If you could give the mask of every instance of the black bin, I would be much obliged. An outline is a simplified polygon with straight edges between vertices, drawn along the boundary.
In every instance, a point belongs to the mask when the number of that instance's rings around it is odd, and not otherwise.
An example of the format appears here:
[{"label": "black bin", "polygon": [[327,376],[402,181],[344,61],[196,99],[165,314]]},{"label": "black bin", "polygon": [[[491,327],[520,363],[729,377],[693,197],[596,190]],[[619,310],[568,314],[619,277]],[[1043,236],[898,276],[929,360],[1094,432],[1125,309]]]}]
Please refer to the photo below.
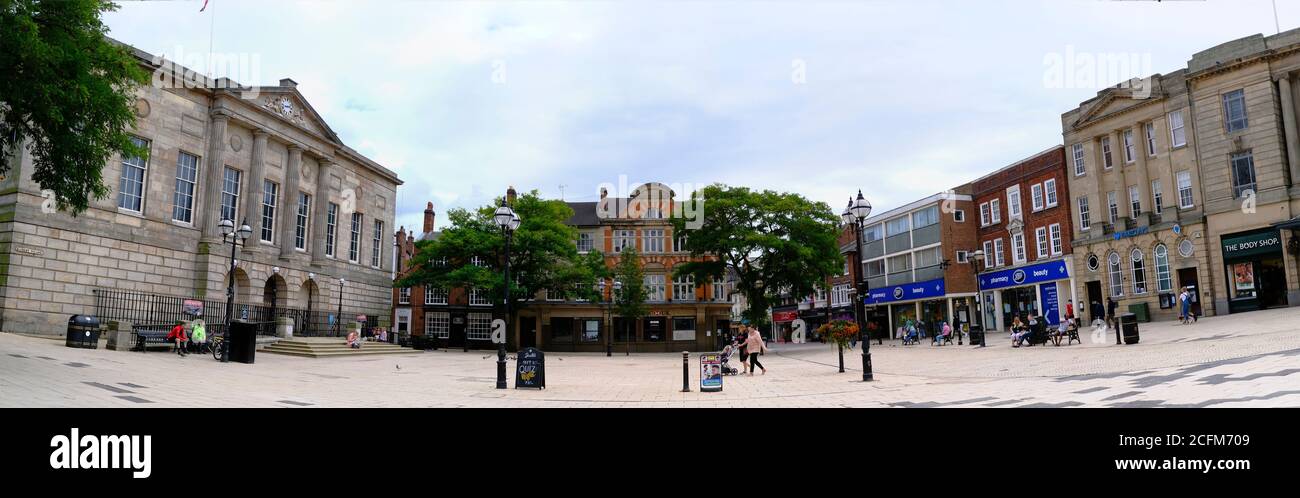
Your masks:
[{"label": "black bin", "polygon": [[95,316],[85,315],[74,315],[69,318],[66,333],[66,339],[65,346],[90,349],[97,349],[100,333],[100,324],[98,320]]},{"label": "black bin", "polygon": [[1139,341],[1139,328],[1137,320],[1137,315],[1134,313],[1125,313],[1118,316],[1124,344],[1137,344]]},{"label": "black bin", "polygon": [[255,351],[256,351],[257,325],[253,323],[242,321],[234,321],[230,327],[228,338],[229,344],[229,357],[230,361],[250,364],[254,363]]},{"label": "black bin", "polygon": [[968,335],[969,344],[973,346],[976,345],[982,344],[983,342],[984,331],[980,325],[971,325]]},{"label": "black bin", "polygon": [[420,335],[412,335],[409,340],[410,345],[413,349],[420,350],[426,349],[426,336]]}]

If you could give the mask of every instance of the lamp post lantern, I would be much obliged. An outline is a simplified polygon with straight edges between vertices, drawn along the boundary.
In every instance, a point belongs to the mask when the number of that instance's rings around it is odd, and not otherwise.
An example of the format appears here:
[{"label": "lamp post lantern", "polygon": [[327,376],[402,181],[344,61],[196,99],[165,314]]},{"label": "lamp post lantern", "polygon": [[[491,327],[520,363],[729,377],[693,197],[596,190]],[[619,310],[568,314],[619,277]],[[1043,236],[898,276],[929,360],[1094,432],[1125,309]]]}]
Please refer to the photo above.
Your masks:
[{"label": "lamp post lantern", "polygon": [[[510,245],[513,233],[519,227],[521,220],[517,213],[508,205],[507,198],[503,198],[500,205],[495,212],[493,219],[502,230],[505,237],[504,275],[505,287],[503,300],[506,326],[506,331],[510,331],[510,312],[511,290],[510,263]],[[498,352],[496,389],[503,389],[507,388],[506,376],[505,343],[503,339],[497,346]]]},{"label": "lamp post lantern", "polygon": [[865,219],[870,215],[872,208],[870,202],[865,199],[860,189],[856,197],[850,201],[841,218],[854,226],[855,243],[856,249],[854,259],[855,267],[854,286],[858,291],[854,301],[856,319],[859,330],[859,339],[862,344],[862,380],[867,383],[873,380],[870,351],[869,337],[864,337],[866,327],[865,306],[864,300],[869,296],[869,284],[863,272],[862,235]]},{"label": "lamp post lantern", "polygon": [[[978,277],[979,269],[978,271],[979,264],[986,256],[982,249],[978,249],[968,256],[968,260],[972,266],[972,270],[976,279],[977,289],[974,305],[972,312],[975,316],[976,325],[980,330],[980,347],[985,347],[985,338],[986,334],[982,325],[982,288]],[[974,340],[971,344],[974,345]]]},{"label": "lamp post lantern", "polygon": [[223,328],[222,337],[225,346],[222,350],[220,362],[228,362],[230,349],[229,332],[232,320],[235,290],[236,250],[240,244],[245,242],[251,234],[252,230],[245,220],[237,230],[232,219],[222,219],[219,223],[223,244],[228,240],[231,245],[231,255],[227,293],[227,301],[225,317],[225,324]]}]

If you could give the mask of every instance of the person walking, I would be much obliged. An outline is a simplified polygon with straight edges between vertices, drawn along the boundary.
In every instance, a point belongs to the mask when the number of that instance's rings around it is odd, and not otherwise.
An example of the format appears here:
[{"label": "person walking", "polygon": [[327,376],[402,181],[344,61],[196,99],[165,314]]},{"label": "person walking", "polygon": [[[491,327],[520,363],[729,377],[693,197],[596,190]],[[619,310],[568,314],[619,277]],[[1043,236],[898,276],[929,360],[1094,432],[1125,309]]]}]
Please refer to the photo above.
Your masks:
[{"label": "person walking", "polygon": [[1190,295],[1186,287],[1183,287],[1179,296],[1180,314],[1180,320],[1181,324],[1187,324],[1191,322],[1190,317]]},{"label": "person walking", "polygon": [[1095,326],[1098,321],[1105,322],[1105,307],[1098,301],[1092,301],[1091,307],[1089,312],[1090,314],[1091,323]]},{"label": "person walking", "polygon": [[765,367],[759,361],[759,357],[767,348],[762,337],[756,328],[750,327],[746,345],[749,358],[749,375],[753,377],[754,368],[757,367],[762,370],[765,376],[766,371]]},{"label": "person walking", "polygon": [[1107,297],[1107,306],[1106,310],[1107,316],[1107,321],[1112,324],[1117,331],[1119,328],[1118,318],[1116,312],[1119,304],[1111,297]]}]

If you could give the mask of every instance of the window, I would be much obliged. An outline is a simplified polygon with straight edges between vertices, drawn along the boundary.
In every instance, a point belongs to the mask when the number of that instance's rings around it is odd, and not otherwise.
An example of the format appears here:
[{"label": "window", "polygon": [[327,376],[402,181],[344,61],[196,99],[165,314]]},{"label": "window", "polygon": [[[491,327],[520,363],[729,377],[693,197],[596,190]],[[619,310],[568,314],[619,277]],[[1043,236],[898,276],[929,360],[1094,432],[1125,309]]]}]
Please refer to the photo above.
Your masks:
[{"label": "window", "polygon": [[645,214],[644,219],[659,219],[663,218],[662,213],[660,209],[656,207],[648,207]]},{"label": "window", "polygon": [[645,275],[644,280],[646,291],[647,301],[665,301],[665,276],[661,274],[656,275]]},{"label": "window", "polygon": [[965,221],[964,210],[953,210],[953,216],[954,222],[960,223]]},{"label": "window", "polygon": [[1031,195],[1032,211],[1038,211],[1045,208],[1045,197],[1042,185],[1040,184],[1034,184],[1031,188]]},{"label": "window", "polygon": [[925,268],[939,265],[942,261],[942,247],[934,247],[934,248],[918,251],[915,254],[915,264],[917,268]]},{"label": "window", "polygon": [[1163,204],[1161,184],[1159,180],[1153,180],[1151,186],[1152,190],[1153,210],[1156,214],[1162,214],[1163,210]]},{"label": "window", "polygon": [[1053,224],[1049,226],[1049,230],[1051,243],[1051,251],[1052,255],[1059,255],[1063,254],[1063,239],[1060,224]]},{"label": "window", "polygon": [[119,192],[118,207],[129,211],[142,212],[142,207],[147,166],[147,156],[150,143],[142,138],[131,136],[130,140],[137,147],[145,149],[146,157],[122,157],[122,169],[119,186]]},{"label": "window", "polygon": [[907,233],[909,229],[909,218],[905,216],[893,220],[887,221],[885,225],[886,236],[889,237]]},{"label": "window", "polygon": [[1037,259],[1043,259],[1047,257],[1048,253],[1047,230],[1045,227],[1040,227],[1035,230],[1035,234],[1037,251]]},{"label": "window", "polygon": [[359,260],[359,249],[362,221],[362,213],[353,213],[351,219],[351,229],[349,255],[349,261],[356,262]]},{"label": "window", "polygon": [[1103,137],[1101,140],[1103,159],[1104,168],[1108,170],[1113,168],[1113,160],[1111,154],[1111,146],[1109,137]]},{"label": "window", "polygon": [[1171,144],[1171,149],[1186,145],[1186,137],[1182,113],[1181,110],[1169,113],[1168,117],[1168,121],[1170,129]]},{"label": "window", "polygon": [[447,304],[447,289],[426,287],[424,295],[426,305],[443,305]]},{"label": "window", "polygon": [[864,243],[874,242],[883,238],[883,224],[876,224],[866,227],[863,231],[863,239]]},{"label": "window", "polygon": [[968,251],[960,250],[955,252],[955,258],[957,263],[961,264],[965,264],[969,262],[969,255]]},{"label": "window", "polygon": [[489,313],[468,313],[467,322],[466,338],[472,340],[490,340],[492,315]]},{"label": "window", "polygon": [[1240,197],[1248,190],[1255,191],[1255,175],[1252,152],[1248,152],[1232,154],[1231,159],[1231,170],[1233,186],[1233,193],[1234,197]]},{"label": "window", "polygon": [[332,203],[328,203],[327,216],[327,224],[325,254],[329,257],[334,257],[335,253],[335,243],[338,209],[338,204]]},{"label": "window", "polygon": [[1080,196],[1077,200],[1080,223],[1080,230],[1090,230],[1090,219],[1089,202],[1087,196]]},{"label": "window", "polygon": [[197,177],[198,157],[181,151],[178,157],[173,207],[173,220],[188,223],[192,223],[195,188]]},{"label": "window", "polygon": [[1135,147],[1133,133],[1132,129],[1126,129],[1123,134],[1124,157],[1125,163],[1130,163],[1134,162],[1136,157],[1135,152]]},{"label": "window", "polygon": [[308,224],[311,201],[310,195],[300,192],[298,198],[298,204],[295,233],[295,248],[305,250],[308,231]]},{"label": "window", "polygon": [[982,203],[980,206],[981,226],[987,226],[991,224],[991,212],[989,203]]},{"label": "window", "polygon": [[238,226],[239,220],[236,219],[242,172],[227,166],[223,172],[223,180],[221,206],[221,219],[226,220],[233,220]]},{"label": "window", "polygon": [[1056,186],[1056,179],[1048,179],[1043,183],[1046,196],[1046,204],[1048,208],[1058,206],[1058,200]]},{"label": "window", "polygon": [[914,229],[918,229],[938,223],[938,217],[939,213],[938,206],[933,206],[916,212],[912,214],[912,225]]},{"label": "window", "polygon": [[469,304],[473,306],[485,306],[492,305],[488,297],[488,293],[485,289],[477,288],[471,288],[469,294]]},{"label": "window", "polygon": [[373,267],[380,267],[382,263],[382,253],[381,248],[382,246],[384,222],[380,220],[374,221],[373,232],[372,260],[371,265]]},{"label": "window", "polygon": [[475,255],[476,256],[471,256],[470,260],[470,264],[477,267],[487,267],[486,261],[482,257]]},{"label": "window", "polygon": [[635,230],[615,230],[614,233],[615,237],[614,240],[613,251],[616,253],[622,252],[624,248],[634,247],[635,241]]},{"label": "window", "polygon": [[595,319],[582,319],[578,321],[581,323],[581,334],[579,338],[581,342],[587,342],[589,343],[600,342],[600,338],[601,320]]},{"label": "window", "polygon": [[1156,156],[1156,148],[1155,127],[1153,122],[1149,122],[1145,124],[1145,131],[1147,147],[1147,152],[1149,157],[1153,157]]},{"label": "window", "polygon": [[885,274],[885,259],[878,259],[876,260],[870,261],[863,263],[864,269],[864,273],[868,278],[873,277],[878,277]]},{"label": "window", "polygon": [[993,241],[983,241],[983,251],[985,255],[984,260],[984,267],[986,270],[995,266],[995,257],[993,251]]},{"label": "window", "polygon": [[660,229],[648,229],[642,230],[643,238],[642,247],[644,253],[659,253],[664,252],[664,230]]},{"label": "window", "polygon": [[1223,94],[1223,107],[1225,115],[1225,123],[1227,132],[1234,132],[1244,129],[1248,127],[1244,95],[1244,90],[1237,90]]},{"label": "window", "polygon": [[399,304],[410,304],[411,292],[411,288],[407,287],[399,289]]},{"label": "window", "polygon": [[724,301],[727,299],[728,289],[726,282],[714,282],[712,286],[713,296],[713,300],[718,301]]},{"label": "window", "polygon": [[1005,265],[1004,247],[1004,243],[1002,238],[994,239],[994,256],[996,260],[996,266],[1000,267]]},{"label": "window", "polygon": [[1191,240],[1185,239],[1179,243],[1178,249],[1179,253],[1182,257],[1187,258],[1192,256],[1194,252],[1194,246]]},{"label": "window", "polygon": [[673,278],[673,299],[676,301],[696,301],[696,288],[693,276],[689,275],[683,275]]},{"label": "window", "polygon": [[1110,223],[1115,224],[1119,217],[1118,215],[1117,192],[1115,191],[1109,191],[1107,197],[1108,197],[1109,217]]},{"label": "window", "polygon": [[684,230],[680,233],[676,233],[674,239],[674,245],[673,250],[677,252],[686,252],[689,250],[687,245],[688,239],[688,235]]},{"label": "window", "polygon": [[1023,232],[1012,234],[1011,239],[1014,253],[1013,256],[1013,261],[1016,263],[1023,263],[1027,260],[1027,256],[1025,244],[1025,237]]},{"label": "window", "polygon": [[1015,186],[1007,189],[1008,217],[1014,219],[1022,216],[1022,210],[1019,186]]},{"label": "window", "polygon": [[1142,211],[1141,207],[1140,190],[1138,186],[1134,185],[1128,187],[1128,192],[1130,203],[1130,211],[1131,217],[1136,218],[1140,215]]},{"label": "window", "polygon": [[1142,294],[1146,293],[1146,283],[1144,267],[1144,255],[1140,249],[1135,248],[1131,253],[1132,273],[1133,288],[1135,294]]},{"label": "window", "polygon": [[577,249],[580,252],[590,252],[593,248],[593,243],[592,234],[583,232],[578,234]]},{"label": "window", "polygon": [[912,270],[912,255],[909,253],[888,258],[888,269],[889,273],[897,273]]},{"label": "window", "polygon": [[992,199],[989,204],[991,211],[991,224],[996,224],[1001,223],[1001,212],[1000,199]]},{"label": "window", "polygon": [[1153,252],[1155,259],[1157,274],[1158,291],[1163,293],[1172,291],[1172,284],[1167,247],[1163,244],[1159,244],[1154,248]]},{"label": "window", "polygon": [[446,312],[430,312],[425,315],[425,335],[444,339],[449,338],[450,320],[450,313]]},{"label": "window", "polygon": [[1075,175],[1080,177],[1086,173],[1086,167],[1084,147],[1082,143],[1072,145],[1072,151]]},{"label": "window", "polygon": [[1192,188],[1190,175],[1190,171],[1179,171],[1176,176],[1179,204],[1180,208],[1186,209],[1194,207],[1194,201],[1192,193]]},{"label": "window", "polygon": [[840,306],[850,303],[849,294],[849,285],[845,284],[838,284],[833,287],[831,296],[832,306]]},{"label": "window", "polygon": [[262,241],[269,242],[273,242],[275,215],[278,198],[278,184],[268,180],[264,180],[263,191],[262,214],[262,223],[260,237]]},{"label": "window", "polygon": [[1121,261],[1119,254],[1112,252],[1108,259],[1108,272],[1110,284],[1111,295],[1116,297],[1123,296],[1122,270]]}]

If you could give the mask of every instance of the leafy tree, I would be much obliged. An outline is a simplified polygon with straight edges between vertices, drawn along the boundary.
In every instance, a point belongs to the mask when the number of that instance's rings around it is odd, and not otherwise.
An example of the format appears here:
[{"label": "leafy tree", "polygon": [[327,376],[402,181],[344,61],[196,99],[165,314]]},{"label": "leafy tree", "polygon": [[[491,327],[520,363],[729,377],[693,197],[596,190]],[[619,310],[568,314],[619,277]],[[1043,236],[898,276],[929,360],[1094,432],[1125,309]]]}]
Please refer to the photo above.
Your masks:
[{"label": "leafy tree", "polygon": [[[5,157],[26,141],[33,160],[32,178],[43,189],[52,190],[58,209],[77,214],[86,210],[91,199],[102,199],[111,192],[101,176],[105,163],[115,155],[146,157],[148,151],[134,145],[128,133],[135,123],[135,89],[148,81],[148,73],[142,69],[127,48],[108,39],[100,14],[116,10],[118,6],[106,0],[0,0],[0,97],[0,157]],[[8,161],[0,161],[0,174],[7,174]]]},{"label": "leafy tree", "polygon": [[634,324],[649,313],[645,303],[649,295],[644,282],[644,276],[638,251],[633,247],[626,247],[619,253],[620,259],[613,272],[614,279],[622,284],[621,288],[614,296],[614,307],[620,317],[624,318],[626,323]]},{"label": "leafy tree", "polygon": [[[730,270],[736,277],[736,291],[745,296],[749,307],[741,315],[756,326],[766,326],[770,320],[767,311],[780,290],[795,296],[808,296],[843,266],[837,242],[839,218],[825,203],[811,201],[797,194],[751,190],[747,188],[713,184],[691,195],[693,201],[702,202],[703,222],[699,228],[688,232],[690,253],[700,259],[678,266],[673,275],[692,274],[697,280],[710,279],[721,281]],[[680,217],[673,217],[674,234],[687,230],[687,219]]]},{"label": "leafy tree", "polygon": [[[579,254],[576,247],[577,230],[563,223],[574,214],[564,201],[541,199],[535,190],[518,197],[512,205],[522,222],[511,238],[510,261],[512,312],[527,306],[530,299],[542,290],[568,298],[599,300],[599,292],[593,285],[607,274],[603,256],[597,252]],[[441,232],[438,238],[419,242],[412,260],[412,271],[394,284],[398,287],[473,288],[487,289],[494,302],[500,302],[505,294],[504,275],[505,235],[492,219],[496,204],[474,210],[452,209],[448,213],[451,226]]]}]

